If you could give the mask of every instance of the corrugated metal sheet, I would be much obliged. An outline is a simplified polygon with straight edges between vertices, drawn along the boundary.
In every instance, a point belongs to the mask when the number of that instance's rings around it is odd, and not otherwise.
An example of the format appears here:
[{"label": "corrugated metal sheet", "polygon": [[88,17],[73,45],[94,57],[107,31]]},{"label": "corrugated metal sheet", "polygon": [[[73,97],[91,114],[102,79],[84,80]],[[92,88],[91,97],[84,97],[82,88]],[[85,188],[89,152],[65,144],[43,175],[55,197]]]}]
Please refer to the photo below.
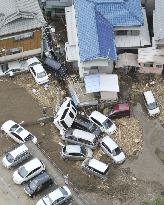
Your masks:
[{"label": "corrugated metal sheet", "polygon": [[40,28],[45,22],[43,15],[40,8],[37,0],[0,0],[0,36],[4,35],[9,34],[20,32],[37,28]]}]

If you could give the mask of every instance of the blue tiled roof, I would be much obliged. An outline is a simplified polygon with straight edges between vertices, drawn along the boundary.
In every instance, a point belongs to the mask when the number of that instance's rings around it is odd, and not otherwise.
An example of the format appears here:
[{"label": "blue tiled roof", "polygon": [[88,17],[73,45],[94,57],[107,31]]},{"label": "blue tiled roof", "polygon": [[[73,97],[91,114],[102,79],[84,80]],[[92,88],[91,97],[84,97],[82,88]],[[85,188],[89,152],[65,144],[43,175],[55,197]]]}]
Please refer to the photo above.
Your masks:
[{"label": "blue tiled roof", "polygon": [[141,9],[140,0],[74,0],[77,29],[78,40],[80,53],[80,57],[81,63],[88,60],[92,60],[98,57],[101,57],[110,59],[115,60],[117,57],[116,51],[115,42],[113,31],[113,26],[139,26],[143,25],[143,15]]}]

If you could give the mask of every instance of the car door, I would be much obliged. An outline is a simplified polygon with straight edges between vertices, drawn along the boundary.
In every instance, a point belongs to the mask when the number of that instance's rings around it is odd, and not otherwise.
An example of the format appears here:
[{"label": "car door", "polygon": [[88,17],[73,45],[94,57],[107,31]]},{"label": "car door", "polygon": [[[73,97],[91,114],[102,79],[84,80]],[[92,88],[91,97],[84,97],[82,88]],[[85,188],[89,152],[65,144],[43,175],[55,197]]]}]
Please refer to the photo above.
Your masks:
[{"label": "car door", "polygon": [[30,179],[40,173],[40,170],[41,166],[38,167],[34,169],[30,172],[29,173],[26,177],[26,181]]},{"label": "car door", "polygon": [[104,142],[101,143],[103,151],[109,156],[113,159],[112,151],[110,149]]},{"label": "car door", "polygon": [[91,119],[99,128],[100,126],[100,129],[103,129],[103,125],[98,121],[94,118],[92,116]]}]

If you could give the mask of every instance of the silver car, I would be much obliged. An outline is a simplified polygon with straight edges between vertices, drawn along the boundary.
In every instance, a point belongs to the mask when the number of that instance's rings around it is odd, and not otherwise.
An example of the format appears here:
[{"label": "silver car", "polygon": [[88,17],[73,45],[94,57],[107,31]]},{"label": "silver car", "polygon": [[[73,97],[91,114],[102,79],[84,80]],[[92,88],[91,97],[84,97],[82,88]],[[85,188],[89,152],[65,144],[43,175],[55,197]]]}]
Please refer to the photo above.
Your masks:
[{"label": "silver car", "polygon": [[86,158],[91,158],[93,154],[93,153],[91,149],[82,145],[65,145],[62,149],[61,153],[61,157],[64,159],[75,160],[84,160]]}]

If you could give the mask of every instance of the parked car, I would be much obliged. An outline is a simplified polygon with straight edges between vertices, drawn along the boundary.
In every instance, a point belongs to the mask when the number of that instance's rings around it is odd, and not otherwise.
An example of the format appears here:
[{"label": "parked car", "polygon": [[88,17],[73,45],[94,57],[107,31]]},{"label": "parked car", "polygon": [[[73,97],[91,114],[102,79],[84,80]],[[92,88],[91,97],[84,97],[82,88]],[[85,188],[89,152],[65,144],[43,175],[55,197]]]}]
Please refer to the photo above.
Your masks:
[{"label": "parked car", "polygon": [[21,184],[29,180],[39,174],[43,171],[45,170],[45,166],[39,159],[35,158],[31,160],[18,168],[19,169],[15,171],[13,175],[13,181],[17,184]]},{"label": "parked car", "polygon": [[91,159],[88,158],[83,161],[81,166],[83,170],[84,170],[92,174],[101,178],[105,180],[106,178],[107,180],[107,173],[109,169],[109,166],[106,164],[105,163],[93,158]]},{"label": "parked car", "polygon": [[62,148],[61,155],[63,159],[76,160],[84,160],[84,159],[89,157],[90,158],[91,158],[93,153],[91,149],[87,147],[80,145],[66,145]]},{"label": "parked car", "polygon": [[98,138],[97,136],[93,134],[82,130],[76,129],[71,129],[67,130],[62,136],[62,139],[65,141],[75,144],[83,145],[88,147],[92,149],[95,149],[97,147],[98,143]]},{"label": "parked car", "polygon": [[10,168],[15,166],[26,159],[27,159],[31,156],[29,151],[27,147],[24,144],[20,146],[11,151],[6,153],[2,160],[2,163],[5,167],[9,169]]},{"label": "parked car", "polygon": [[32,140],[32,142],[36,144],[37,142],[37,138],[28,131],[25,129],[19,124],[18,124],[15,122],[11,120],[6,121],[1,127],[1,130],[11,137],[13,140],[20,144],[30,140]]},{"label": "parked car", "polygon": [[71,127],[74,120],[77,114],[77,110],[75,105],[72,99],[68,97],[66,97],[64,101],[57,112],[58,113],[54,116],[54,120],[53,122],[58,129],[60,130],[61,134],[69,128]]},{"label": "parked car", "polygon": [[26,183],[24,187],[24,189],[27,195],[31,197],[32,197],[41,191],[45,189],[53,184],[53,181],[47,173],[45,170],[44,172],[43,172],[35,177],[31,180]]},{"label": "parked car", "polygon": [[128,116],[129,118],[130,116],[130,108],[128,103],[119,103],[113,106],[111,111],[110,112],[108,116],[110,119],[114,119]]},{"label": "parked car", "polygon": [[119,164],[125,161],[125,155],[115,142],[108,136],[106,136],[100,140],[100,145],[101,147],[104,152],[105,153],[110,157],[111,157],[113,161],[117,164]]},{"label": "parked car", "polygon": [[101,113],[97,111],[93,111],[89,117],[89,120],[97,125],[101,130],[101,131],[106,133],[109,134],[109,135],[114,133],[115,131],[116,133],[117,128],[115,124],[107,117]]},{"label": "parked car", "polygon": [[143,93],[143,94],[145,105],[147,109],[149,116],[153,116],[152,117],[160,114],[160,110],[158,105],[152,92],[153,91],[147,91]]},{"label": "parked car", "polygon": [[60,187],[51,192],[45,196],[36,203],[36,205],[58,205],[63,204],[71,198],[71,192],[67,186],[62,186],[64,187]]},{"label": "parked car", "polygon": [[94,134],[98,136],[100,135],[101,131],[99,127],[98,127],[92,122],[87,118],[82,116],[77,116],[77,119],[76,117],[72,125],[73,130],[74,129],[80,129]]},{"label": "parked car", "polygon": [[44,84],[49,82],[49,79],[47,74],[40,61],[35,57],[28,59],[27,62],[29,69],[35,80],[38,84]]},{"label": "parked car", "polygon": [[57,79],[62,80],[67,76],[67,69],[63,66],[56,60],[52,58],[48,57],[47,57],[44,62],[45,64],[45,68],[49,70],[54,72],[57,78]]}]

